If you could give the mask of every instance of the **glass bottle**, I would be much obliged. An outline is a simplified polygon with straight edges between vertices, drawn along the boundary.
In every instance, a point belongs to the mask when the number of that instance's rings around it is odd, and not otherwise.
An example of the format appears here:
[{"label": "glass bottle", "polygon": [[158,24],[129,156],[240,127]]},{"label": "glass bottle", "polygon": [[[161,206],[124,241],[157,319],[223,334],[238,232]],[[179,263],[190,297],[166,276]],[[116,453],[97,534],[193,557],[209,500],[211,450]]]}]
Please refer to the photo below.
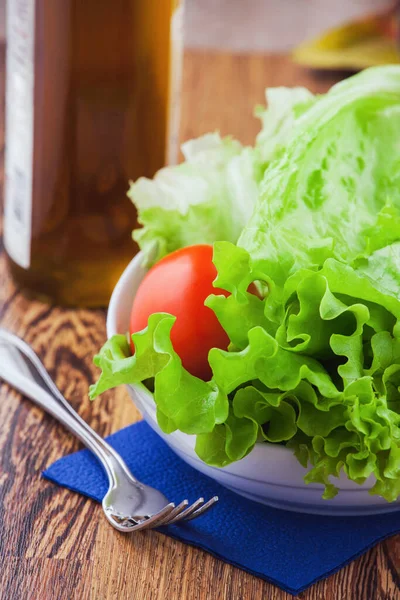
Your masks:
[{"label": "glass bottle", "polygon": [[150,177],[167,162],[174,162],[177,152],[177,93],[179,85],[182,5],[176,0],[7,0],[7,50],[5,200],[4,240],[13,277],[20,288],[42,299],[65,305],[102,306],[107,304],[113,287],[123,269],[137,250],[130,233],[137,222],[135,210],[126,195],[130,180],[144,175]]}]

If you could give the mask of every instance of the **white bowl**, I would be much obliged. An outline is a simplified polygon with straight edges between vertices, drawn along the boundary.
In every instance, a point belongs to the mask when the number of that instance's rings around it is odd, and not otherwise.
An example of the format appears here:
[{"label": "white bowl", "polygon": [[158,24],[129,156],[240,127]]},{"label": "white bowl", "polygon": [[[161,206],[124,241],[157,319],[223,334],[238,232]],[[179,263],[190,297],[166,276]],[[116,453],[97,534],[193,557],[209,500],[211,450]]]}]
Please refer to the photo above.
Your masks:
[{"label": "white bowl", "polygon": [[[340,478],[334,480],[340,492],[333,500],[322,500],[323,486],[318,484],[305,484],[303,478],[307,471],[298,462],[291,450],[279,445],[264,443],[257,443],[251,453],[243,459],[224,468],[210,467],[200,460],[194,451],[195,437],[177,431],[168,435],[162,432],[157,423],[155,403],[152,394],[142,385],[128,385],[128,390],[133,400],[147,422],[158,435],[162,437],[175,453],[194,468],[235,492],[258,502],[279,508],[306,513],[336,515],[363,515],[390,512],[400,509],[400,502],[389,503],[379,496],[371,496],[368,491],[374,484],[374,479],[370,478],[361,486],[351,481],[343,474]],[[107,332],[108,338],[117,333],[126,333],[129,329],[129,318],[134,295],[145,273],[142,265],[142,257],[139,253],[128,265],[114,289],[109,306],[107,320]]]}]

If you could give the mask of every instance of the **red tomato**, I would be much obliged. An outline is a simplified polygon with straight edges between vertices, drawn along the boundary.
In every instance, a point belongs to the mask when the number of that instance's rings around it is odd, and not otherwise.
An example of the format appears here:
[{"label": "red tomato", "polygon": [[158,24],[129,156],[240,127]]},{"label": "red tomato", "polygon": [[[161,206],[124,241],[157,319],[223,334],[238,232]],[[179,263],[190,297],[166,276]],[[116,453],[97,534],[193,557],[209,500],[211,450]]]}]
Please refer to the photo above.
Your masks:
[{"label": "red tomato", "polygon": [[[211,378],[211,371],[208,361],[208,351],[214,347],[224,349],[228,347],[229,339],[212,310],[204,305],[204,301],[210,294],[229,295],[227,291],[213,287],[212,283],[218,274],[212,260],[213,248],[208,245],[195,245],[178,250],[164,257],[149,270],[141,283],[135,296],[131,312],[130,333],[138,332],[147,326],[149,315],[158,312],[167,312],[177,317],[171,331],[171,339],[174,349],[181,359],[184,367],[192,374],[205,380]],[[134,347],[132,342],[132,352]]]}]

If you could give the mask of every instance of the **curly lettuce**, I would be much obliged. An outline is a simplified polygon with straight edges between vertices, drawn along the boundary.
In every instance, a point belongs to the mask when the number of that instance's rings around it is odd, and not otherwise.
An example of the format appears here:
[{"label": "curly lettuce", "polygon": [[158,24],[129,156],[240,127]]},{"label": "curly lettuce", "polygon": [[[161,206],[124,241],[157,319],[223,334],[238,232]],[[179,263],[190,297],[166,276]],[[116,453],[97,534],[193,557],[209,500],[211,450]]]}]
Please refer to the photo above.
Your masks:
[{"label": "curly lettuce", "polygon": [[[212,348],[208,356],[213,378],[206,383],[186,372],[169,339],[174,317],[167,314],[151,315],[147,329],[134,335],[136,353],[132,357],[125,336],[114,336],[94,359],[103,372],[89,394],[93,398],[110,387],[153,380],[159,427],[168,434],[176,429],[196,436],[196,453],[208,464],[222,467],[247,455],[257,442],[280,443],[292,449],[301,464],[309,469],[304,481],[322,483],[326,499],[338,493],[334,481],[343,471],[351,481],[361,484],[371,477],[375,482],[370,492],[392,502],[400,496],[400,71],[400,67],[372,68],[336,85],[325,96],[314,96],[301,89],[269,93],[269,110],[261,115],[263,128],[253,149],[234,148],[234,155],[216,162],[203,156],[205,163],[193,170],[202,180],[212,181],[203,202],[174,204],[179,221],[168,220],[158,205],[161,189],[156,179],[152,184],[156,200],[141,211],[154,210],[141,233],[144,250],[156,242],[159,254],[196,241],[214,242],[214,261],[218,274],[214,285],[229,292],[228,296],[211,295],[205,302],[212,309],[231,340],[227,351]],[[260,298],[247,291],[252,281],[265,293]],[[226,210],[241,206],[236,220]],[[184,188],[177,177],[173,195]],[[243,160],[253,162],[244,177]],[[186,164],[179,176],[193,168]],[[215,199],[210,188],[218,191]]]}]

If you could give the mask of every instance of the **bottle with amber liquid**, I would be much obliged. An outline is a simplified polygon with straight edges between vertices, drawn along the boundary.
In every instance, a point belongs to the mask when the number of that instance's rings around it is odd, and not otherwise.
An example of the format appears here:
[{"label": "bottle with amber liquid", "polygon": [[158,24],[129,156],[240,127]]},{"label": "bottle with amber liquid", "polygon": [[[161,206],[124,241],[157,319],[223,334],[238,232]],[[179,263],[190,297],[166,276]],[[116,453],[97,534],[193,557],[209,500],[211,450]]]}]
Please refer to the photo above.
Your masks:
[{"label": "bottle with amber liquid", "polygon": [[5,195],[4,240],[12,274],[19,288],[44,300],[71,306],[105,306],[122,270],[137,251],[130,234],[136,223],[135,209],[126,194],[130,181],[142,176],[152,177],[164,164],[174,162],[176,157],[181,37],[182,3],[177,0],[7,0],[7,54]]}]

